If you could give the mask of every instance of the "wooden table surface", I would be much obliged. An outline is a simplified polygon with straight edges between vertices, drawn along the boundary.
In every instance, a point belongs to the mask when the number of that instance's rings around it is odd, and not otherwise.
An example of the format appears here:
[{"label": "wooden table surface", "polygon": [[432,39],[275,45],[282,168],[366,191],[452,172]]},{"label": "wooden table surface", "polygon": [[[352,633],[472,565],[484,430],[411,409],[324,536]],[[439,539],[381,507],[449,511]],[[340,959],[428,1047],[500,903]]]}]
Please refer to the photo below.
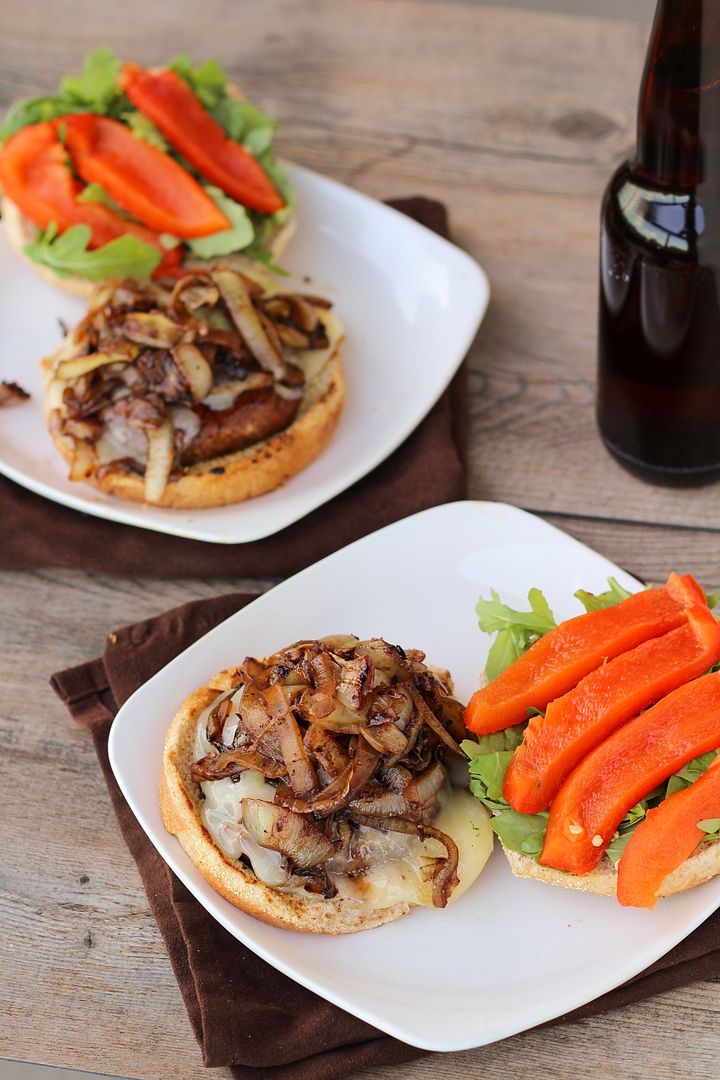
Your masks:
[{"label": "wooden table surface", "polygon": [[[50,90],[95,45],[107,42],[123,56],[155,64],[182,50],[219,58],[247,93],[280,119],[279,147],[284,155],[380,198],[421,192],[448,202],[455,238],[485,265],[493,287],[492,305],[471,354],[471,496],[509,501],[538,512],[643,578],[660,579],[671,567],[695,573],[709,589],[720,589],[720,500],[717,488],[686,492],[648,488],[624,473],[607,457],[595,433],[593,415],[598,205],[609,172],[631,146],[646,27],[432,0],[219,0],[98,4],[96,0],[1,0],[0,103]],[[120,837],[88,738],[74,726],[47,687],[48,673],[100,653],[108,630],[188,599],[248,586],[261,592],[273,582],[125,580],[75,572],[2,573],[0,777],[4,794],[1,836],[0,1056],[146,1078],[206,1076],[168,961],[133,863]],[[585,1022],[523,1034],[490,1047],[363,1074],[400,1080],[566,1077],[718,1076],[720,994],[712,983],[701,983]]]}]

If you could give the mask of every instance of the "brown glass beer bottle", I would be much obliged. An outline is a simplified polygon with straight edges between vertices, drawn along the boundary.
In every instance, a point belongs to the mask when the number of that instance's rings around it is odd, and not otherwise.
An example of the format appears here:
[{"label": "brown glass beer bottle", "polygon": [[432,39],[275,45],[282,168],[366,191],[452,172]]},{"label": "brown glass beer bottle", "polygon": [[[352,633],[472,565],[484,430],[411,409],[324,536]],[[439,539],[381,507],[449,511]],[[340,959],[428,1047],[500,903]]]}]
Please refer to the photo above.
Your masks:
[{"label": "brown glass beer bottle", "polygon": [[656,483],[701,484],[720,475],[720,0],[659,0],[640,92],[636,157],[614,173],[604,196],[601,225],[598,407],[598,427],[608,449],[627,468]]}]

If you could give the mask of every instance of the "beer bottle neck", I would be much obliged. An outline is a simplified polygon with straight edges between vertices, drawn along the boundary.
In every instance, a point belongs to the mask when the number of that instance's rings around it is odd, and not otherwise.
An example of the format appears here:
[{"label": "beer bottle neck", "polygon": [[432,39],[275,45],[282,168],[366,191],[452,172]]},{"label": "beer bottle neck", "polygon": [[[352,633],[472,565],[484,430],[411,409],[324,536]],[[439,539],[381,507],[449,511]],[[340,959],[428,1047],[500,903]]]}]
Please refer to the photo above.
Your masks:
[{"label": "beer bottle neck", "polygon": [[720,187],[720,3],[716,0],[659,0],[654,22],[641,86],[638,114],[637,153],[632,169],[646,181],[661,188],[691,190],[713,177]]}]

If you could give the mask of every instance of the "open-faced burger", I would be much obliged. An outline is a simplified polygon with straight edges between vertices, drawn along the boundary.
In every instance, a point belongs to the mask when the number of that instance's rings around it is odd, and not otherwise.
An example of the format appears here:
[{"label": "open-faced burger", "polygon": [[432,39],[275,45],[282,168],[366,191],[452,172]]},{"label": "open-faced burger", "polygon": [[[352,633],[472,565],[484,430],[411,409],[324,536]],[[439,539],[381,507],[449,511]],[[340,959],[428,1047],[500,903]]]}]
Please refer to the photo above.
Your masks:
[{"label": "open-faced burger", "polygon": [[236,668],[222,672],[186,700],[170,725],[165,746],[161,787],[161,816],[204,876],[231,903],[270,923],[303,931],[342,934],[377,926],[398,918],[417,905],[442,908],[475,881],[493,846],[486,812],[464,787],[452,785],[453,763],[466,783],[467,774],[457,740],[462,734],[462,706],[452,697],[449,675],[426,667],[423,653],[387,643],[340,635],[298,642],[262,660],[247,658]]},{"label": "open-faced burger", "polygon": [[46,410],[52,439],[70,464],[70,479],[87,482],[122,498],[171,507],[206,507],[234,503],[273,490],[311,463],[329,443],[343,409],[345,392],[340,350],[343,329],[327,300],[284,290],[266,275],[252,277],[225,266],[186,274],[173,284],[127,280],[103,284],[92,298],[89,313],[43,364],[46,381]]}]

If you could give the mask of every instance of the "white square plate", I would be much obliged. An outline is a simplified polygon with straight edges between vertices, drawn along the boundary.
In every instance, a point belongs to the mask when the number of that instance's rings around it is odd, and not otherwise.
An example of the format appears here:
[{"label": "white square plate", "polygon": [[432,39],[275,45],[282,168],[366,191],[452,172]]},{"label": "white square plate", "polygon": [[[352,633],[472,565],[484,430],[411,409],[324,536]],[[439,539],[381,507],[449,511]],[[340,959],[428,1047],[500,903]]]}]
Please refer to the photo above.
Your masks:
[{"label": "white square plate", "polygon": [[504,504],[463,502],[442,506],[405,519],[353,544],[277,586],[206,635],[137,691],[119,712],[110,734],[110,760],[123,793],[156,848],[191,892],[224,927],[272,965],[325,998],[401,1040],[431,1050],[459,1050],[495,1041],[562,1014],[621,984],[664,954],[712,913],[720,903],[720,878],[660,903],[653,912],[624,909],[611,899],[566,891],[513,876],[498,849],[473,887],[446,910],[414,909],[407,917],[381,928],[349,936],[319,937],[270,927],[237,910],[211,889],[160,820],[157,793],[165,728],[182,700],[219,670],[237,663],[245,654],[265,655],[296,639],[340,632],[376,636],[425,650],[431,663],[451,669],[461,701],[476,688],[490,642],[478,629],[473,605],[494,586],[509,603],[522,606],[530,586],[541,586],[559,619],[580,612],[572,593],[581,586],[599,592],[613,573],[625,587],[638,588],[638,583],[607,560],[537,518]]},{"label": "white square plate", "polygon": [[15,380],[33,394],[26,406],[4,409],[0,429],[0,472],[38,494],[93,515],[170,534],[217,543],[250,542],[280,531],[344,490],[374,468],[404,441],[441,395],[466,354],[487,307],[490,291],[485,273],[470,256],[406,216],[336,182],[299,167],[291,167],[291,179],[297,190],[298,230],[281,261],[292,273],[289,284],[301,291],[311,291],[330,298],[345,326],[344,360],[347,379],[347,404],[334,439],[318,460],[279,490],[235,506],[191,511],[165,509],[122,501],[85,485],[68,481],[66,464],[50,440],[44,424],[39,360],[60,344],[59,319],[72,326],[82,317],[87,305],[44,283],[12,253],[4,234],[0,234],[0,324],[4,338],[0,350],[0,379]]}]

